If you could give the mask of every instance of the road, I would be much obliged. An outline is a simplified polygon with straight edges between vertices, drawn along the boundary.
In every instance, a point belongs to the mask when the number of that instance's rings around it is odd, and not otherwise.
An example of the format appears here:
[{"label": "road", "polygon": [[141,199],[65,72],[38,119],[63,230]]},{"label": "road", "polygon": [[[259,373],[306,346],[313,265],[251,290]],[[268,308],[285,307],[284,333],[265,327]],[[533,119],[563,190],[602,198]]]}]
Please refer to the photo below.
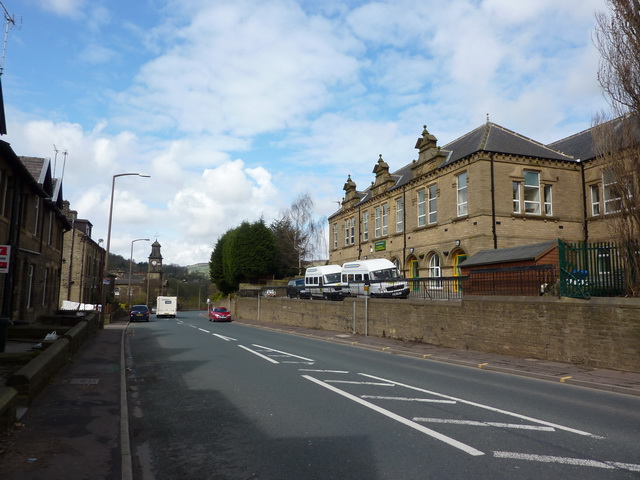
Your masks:
[{"label": "road", "polygon": [[640,478],[640,398],[384,353],[300,336],[283,334],[234,323],[212,323],[196,312],[181,312],[176,319],[159,319],[130,325],[127,341],[130,429],[135,478],[144,479],[484,479],[607,479]]}]

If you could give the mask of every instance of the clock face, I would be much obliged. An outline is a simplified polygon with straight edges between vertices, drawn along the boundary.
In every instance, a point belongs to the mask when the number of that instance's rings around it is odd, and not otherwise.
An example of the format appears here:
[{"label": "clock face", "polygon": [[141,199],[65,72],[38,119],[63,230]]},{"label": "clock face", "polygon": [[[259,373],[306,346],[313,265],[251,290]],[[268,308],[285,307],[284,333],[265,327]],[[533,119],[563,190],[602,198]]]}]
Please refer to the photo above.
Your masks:
[{"label": "clock face", "polygon": [[153,266],[157,266],[158,264],[159,263],[155,260],[154,260],[151,262]]}]

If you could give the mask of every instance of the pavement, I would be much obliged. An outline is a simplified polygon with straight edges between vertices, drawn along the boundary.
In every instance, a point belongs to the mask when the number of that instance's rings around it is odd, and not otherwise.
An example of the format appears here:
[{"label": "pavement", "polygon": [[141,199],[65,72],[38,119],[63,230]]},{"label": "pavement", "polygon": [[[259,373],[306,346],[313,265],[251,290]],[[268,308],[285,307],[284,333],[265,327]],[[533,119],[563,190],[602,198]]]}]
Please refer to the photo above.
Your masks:
[{"label": "pavement", "polygon": [[[0,433],[0,469],[2,480],[133,479],[132,460],[129,442],[126,373],[124,341],[128,320],[111,323],[98,332],[51,382],[26,410],[13,428]],[[424,344],[258,322],[236,320],[237,324],[307,337],[400,355],[488,370],[631,395],[640,396],[640,373],[623,372],[531,359],[450,349]],[[9,341],[6,347],[7,352],[25,351],[32,346]]]}]

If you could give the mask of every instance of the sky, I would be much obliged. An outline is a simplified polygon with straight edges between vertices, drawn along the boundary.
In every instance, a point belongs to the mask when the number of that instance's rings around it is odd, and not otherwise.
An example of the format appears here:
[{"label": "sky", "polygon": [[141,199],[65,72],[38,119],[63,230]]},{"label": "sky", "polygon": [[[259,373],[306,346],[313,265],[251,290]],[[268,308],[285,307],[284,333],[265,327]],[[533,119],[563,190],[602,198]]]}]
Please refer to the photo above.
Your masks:
[{"label": "sky", "polygon": [[8,31],[2,79],[8,133],[0,138],[10,144],[17,155],[50,158],[54,177],[63,178],[63,195],[79,218],[91,220],[94,240],[106,240],[113,176],[124,172],[151,175],[116,177],[110,251],[128,259],[134,246],[134,261],[146,261],[156,238],[161,245],[164,264],[189,265],[208,261],[219,237],[242,222],[263,219],[268,226],[301,195],[309,194],[314,202],[314,215],[318,220],[337,212],[349,174],[362,191],[374,180],[373,168],[380,154],[394,171],[418,157],[414,146],[425,125],[442,146],[489,121],[546,144],[590,128],[594,114],[609,108],[596,80],[600,57],[593,43],[594,11],[606,11],[605,0],[385,0],[377,2],[338,0],[0,0],[15,22]]}]

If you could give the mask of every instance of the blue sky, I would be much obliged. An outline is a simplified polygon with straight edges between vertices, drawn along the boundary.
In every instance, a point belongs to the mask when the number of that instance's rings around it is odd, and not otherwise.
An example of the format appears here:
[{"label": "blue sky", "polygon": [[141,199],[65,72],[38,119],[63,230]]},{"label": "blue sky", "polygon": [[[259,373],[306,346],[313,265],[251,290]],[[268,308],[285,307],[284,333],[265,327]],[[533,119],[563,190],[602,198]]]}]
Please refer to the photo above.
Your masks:
[{"label": "blue sky", "polygon": [[[491,121],[545,144],[589,128],[594,114],[608,107],[596,81],[599,56],[592,42],[595,10],[605,10],[605,0],[390,0],[386,1],[302,0],[1,0],[20,28],[10,29],[2,78],[8,131],[2,139],[10,143],[17,154],[51,158],[59,178],[64,170],[63,191],[72,208],[94,224],[93,239],[106,238],[112,175],[128,172],[148,173],[152,178],[122,177],[117,179],[110,251],[128,258],[133,238],[159,239],[165,263],[185,265],[207,261],[218,237],[244,220],[275,219],[299,194],[311,193],[318,218],[336,212],[348,174],[362,191],[373,179],[372,170],[380,153],[394,171],[417,157],[414,145],[425,123],[442,146],[484,123],[488,114]],[[135,243],[134,259],[141,262],[149,255],[151,246]]]}]

